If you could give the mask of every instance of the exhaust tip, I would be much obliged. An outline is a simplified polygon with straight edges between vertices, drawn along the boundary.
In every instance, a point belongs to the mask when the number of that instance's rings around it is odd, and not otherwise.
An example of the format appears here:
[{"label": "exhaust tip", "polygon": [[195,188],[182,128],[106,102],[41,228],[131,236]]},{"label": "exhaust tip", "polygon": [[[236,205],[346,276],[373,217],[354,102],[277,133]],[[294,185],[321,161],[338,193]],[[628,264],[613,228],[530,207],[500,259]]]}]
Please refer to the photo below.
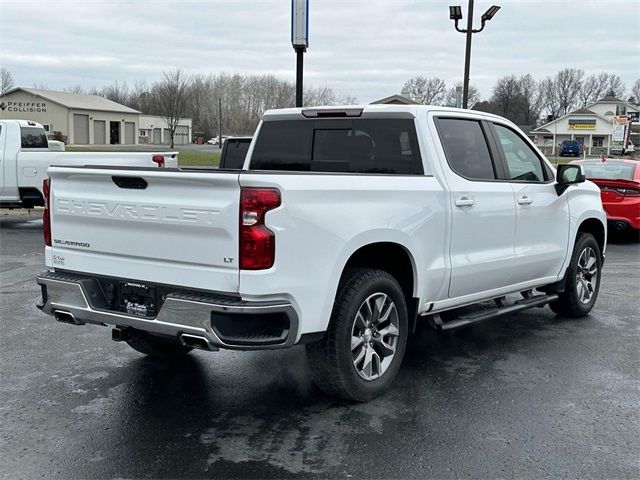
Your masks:
[{"label": "exhaust tip", "polygon": [[193,348],[198,349],[210,351],[215,351],[219,349],[213,346],[206,337],[188,334],[181,334],[179,338],[182,345]]},{"label": "exhaust tip", "polygon": [[84,325],[84,322],[76,319],[72,313],[63,311],[56,310],[54,313],[54,317],[58,322],[75,325]]},{"label": "exhaust tip", "polygon": [[624,222],[617,222],[615,226],[616,226],[616,230],[619,232],[625,231],[628,227],[628,225]]}]

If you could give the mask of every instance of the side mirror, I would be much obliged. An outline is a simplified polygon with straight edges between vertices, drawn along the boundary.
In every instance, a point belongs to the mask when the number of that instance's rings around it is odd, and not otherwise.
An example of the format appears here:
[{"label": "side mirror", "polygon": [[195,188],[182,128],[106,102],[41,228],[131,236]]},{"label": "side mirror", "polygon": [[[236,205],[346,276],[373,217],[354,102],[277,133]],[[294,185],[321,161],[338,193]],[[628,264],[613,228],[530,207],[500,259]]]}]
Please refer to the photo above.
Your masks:
[{"label": "side mirror", "polygon": [[555,188],[558,195],[560,195],[571,185],[585,182],[586,179],[581,165],[577,164],[562,164],[557,166],[556,183]]}]

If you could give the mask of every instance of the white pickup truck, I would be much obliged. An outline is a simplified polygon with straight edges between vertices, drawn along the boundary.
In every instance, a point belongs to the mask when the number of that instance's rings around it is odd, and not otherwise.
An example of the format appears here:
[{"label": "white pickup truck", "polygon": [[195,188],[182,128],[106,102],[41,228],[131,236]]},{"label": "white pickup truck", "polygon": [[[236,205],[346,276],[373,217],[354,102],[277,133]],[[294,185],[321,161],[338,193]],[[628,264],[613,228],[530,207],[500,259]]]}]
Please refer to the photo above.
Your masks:
[{"label": "white pickup truck", "polygon": [[362,402],[382,393],[393,381],[418,318],[426,316],[437,329],[448,330],[526,308],[549,305],[556,313],[577,318],[590,312],[598,295],[606,242],[606,220],[597,186],[585,180],[580,165],[561,165],[557,171],[517,127],[505,119],[485,113],[437,107],[372,105],[360,107],[273,110],[265,113],[253,139],[242,171],[128,168],[51,167],[44,221],[47,270],[36,278],[42,289],[41,309],[63,323],[113,325],[112,337],[148,355],[182,355],[193,349],[277,349],[305,343],[311,373],[316,384],[327,393]]},{"label": "white pickup truck", "polygon": [[44,205],[42,186],[48,167],[55,164],[70,165],[144,166],[173,168],[177,167],[177,154],[173,152],[61,152],[49,151],[46,132],[40,123],[24,120],[2,120],[0,122],[0,208],[30,208]]}]

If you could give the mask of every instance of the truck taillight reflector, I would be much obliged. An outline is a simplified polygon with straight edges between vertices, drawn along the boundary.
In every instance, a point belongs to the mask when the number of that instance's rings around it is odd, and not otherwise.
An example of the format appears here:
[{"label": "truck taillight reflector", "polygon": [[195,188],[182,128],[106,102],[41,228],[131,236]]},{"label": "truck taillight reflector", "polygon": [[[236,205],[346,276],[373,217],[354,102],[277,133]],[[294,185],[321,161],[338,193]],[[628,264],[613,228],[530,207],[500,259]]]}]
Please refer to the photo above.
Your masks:
[{"label": "truck taillight reflector", "polygon": [[44,241],[46,246],[52,246],[51,237],[50,208],[50,178],[48,177],[43,180],[44,209],[43,218],[43,231]]},{"label": "truck taillight reflector", "polygon": [[163,168],[165,165],[165,160],[164,156],[160,155],[156,155],[152,157],[152,161],[158,165],[158,167]]},{"label": "truck taillight reflector", "polygon": [[240,203],[240,239],[239,262],[241,269],[252,270],[267,269],[272,267],[275,261],[275,233],[267,228],[264,222],[266,213],[270,210],[277,208],[281,203],[280,193],[277,189],[257,188],[242,188]]}]

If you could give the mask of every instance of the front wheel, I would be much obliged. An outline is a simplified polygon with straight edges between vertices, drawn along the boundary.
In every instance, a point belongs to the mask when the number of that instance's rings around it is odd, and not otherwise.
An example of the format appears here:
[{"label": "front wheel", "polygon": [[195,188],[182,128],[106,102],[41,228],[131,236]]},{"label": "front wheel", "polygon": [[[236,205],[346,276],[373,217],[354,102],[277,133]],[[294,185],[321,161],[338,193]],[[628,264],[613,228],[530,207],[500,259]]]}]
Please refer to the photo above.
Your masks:
[{"label": "front wheel", "polygon": [[570,265],[567,269],[566,276],[565,290],[560,294],[559,299],[549,304],[550,308],[557,314],[569,317],[577,318],[585,316],[590,312],[594,305],[598,295],[601,277],[602,258],[600,248],[594,236],[588,233],[579,233],[575,243]]},{"label": "front wheel", "polygon": [[353,401],[367,401],[383,393],[392,383],[400,367],[406,346],[408,326],[407,309],[404,295],[396,279],[386,272],[372,269],[353,269],[346,272],[340,285],[326,336],[321,341],[306,346],[308,361],[314,383],[325,393]]}]

